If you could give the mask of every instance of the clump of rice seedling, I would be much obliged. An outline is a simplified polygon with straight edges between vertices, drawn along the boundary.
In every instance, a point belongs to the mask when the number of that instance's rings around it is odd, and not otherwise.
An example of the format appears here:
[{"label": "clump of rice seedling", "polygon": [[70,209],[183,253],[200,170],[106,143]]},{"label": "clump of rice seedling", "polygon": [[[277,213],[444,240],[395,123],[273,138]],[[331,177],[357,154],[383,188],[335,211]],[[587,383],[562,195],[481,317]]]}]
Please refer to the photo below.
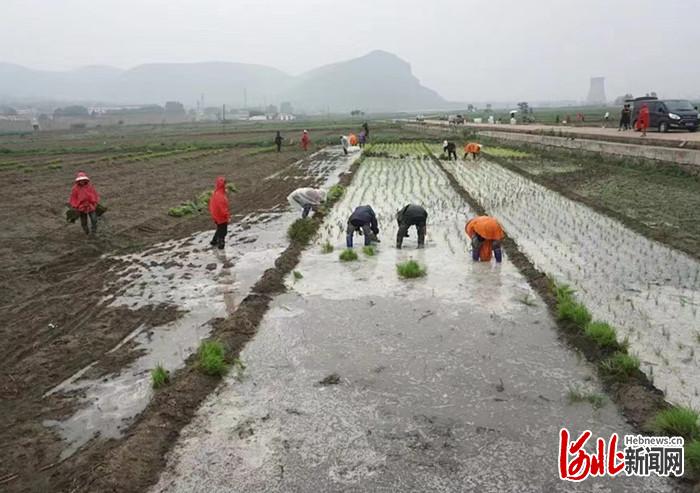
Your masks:
[{"label": "clump of rice seedling", "polygon": [[591,322],[586,325],[584,331],[586,335],[597,343],[601,348],[614,348],[618,346],[615,329],[605,322],[595,321],[597,322]]},{"label": "clump of rice seedling", "polygon": [[684,447],[685,469],[687,474],[689,472],[692,476],[697,477],[700,473],[700,440],[696,440],[686,441]]},{"label": "clump of rice seedling", "polygon": [[589,402],[594,409],[599,409],[604,406],[605,402],[605,397],[599,394],[590,391],[586,391],[578,388],[569,388],[567,395],[569,403],[582,402]]},{"label": "clump of rice seedling", "polygon": [[427,269],[423,267],[414,260],[409,260],[401,263],[398,263],[396,267],[398,275],[403,278],[416,278],[425,276],[427,272]]},{"label": "clump of rice seedling", "polygon": [[303,278],[304,277],[302,273],[294,269],[293,274],[295,280],[299,280]]},{"label": "clump of rice seedling", "polygon": [[582,304],[575,301],[572,297],[562,299],[558,302],[557,311],[559,320],[569,320],[575,323],[579,327],[584,328],[592,320],[592,316],[586,307]]},{"label": "clump of rice seedling", "polygon": [[233,362],[233,368],[235,369],[236,373],[236,379],[240,382],[243,378],[245,370],[247,367],[243,361],[239,358],[235,358]]},{"label": "clump of rice seedling", "polygon": [[222,343],[218,341],[203,341],[198,350],[199,367],[202,372],[208,375],[215,376],[221,376],[225,374],[228,368],[228,366],[225,360],[225,349]]},{"label": "clump of rice seedling", "polygon": [[529,293],[526,293],[525,295],[517,299],[519,302],[527,306],[536,306],[537,303],[533,297],[531,297]]},{"label": "clump of rice seedling", "polygon": [[650,427],[654,432],[671,436],[681,436],[688,441],[699,436],[700,429],[698,423],[699,413],[690,408],[681,406],[674,406],[672,408],[659,412],[650,423]]},{"label": "clump of rice seedling", "polygon": [[317,226],[310,218],[300,218],[290,225],[287,233],[290,240],[305,246],[309,244],[313,236],[316,232]]},{"label": "clump of rice seedling", "polygon": [[351,248],[347,248],[340,253],[339,258],[342,262],[354,261],[358,260],[358,256],[356,252],[352,249]]},{"label": "clump of rice seedling", "polygon": [[47,169],[54,170],[58,170],[62,169],[62,165],[60,164],[51,164],[47,166]]},{"label": "clump of rice seedling", "polygon": [[368,256],[374,256],[376,253],[376,248],[372,245],[368,245],[363,247],[363,253]]},{"label": "clump of rice seedling", "polygon": [[155,390],[163,386],[169,382],[169,372],[161,364],[157,364],[155,368],[151,370],[152,386]]},{"label": "clump of rice seedling", "polygon": [[343,195],[345,191],[345,187],[339,184],[337,184],[330,187],[327,193],[326,197],[326,201],[332,204],[339,200]]},{"label": "clump of rice seedling", "polygon": [[331,253],[334,251],[334,248],[332,244],[328,241],[327,241],[322,245],[321,249],[322,253],[326,254]]},{"label": "clump of rice seedling", "polygon": [[639,359],[629,354],[618,351],[612,356],[601,363],[600,368],[603,373],[621,378],[630,377],[639,369],[640,364]]}]

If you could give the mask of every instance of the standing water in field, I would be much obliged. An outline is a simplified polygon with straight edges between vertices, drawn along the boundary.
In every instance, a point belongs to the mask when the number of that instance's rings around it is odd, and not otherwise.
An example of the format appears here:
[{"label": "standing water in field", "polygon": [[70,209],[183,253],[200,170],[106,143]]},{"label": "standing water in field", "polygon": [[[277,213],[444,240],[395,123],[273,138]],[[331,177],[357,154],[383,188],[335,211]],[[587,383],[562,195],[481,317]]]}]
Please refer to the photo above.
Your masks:
[{"label": "standing water in field", "polygon": [[663,389],[669,400],[675,403],[700,408],[700,369],[695,349],[700,339],[700,263],[686,255],[635,233],[619,222],[558,194],[498,165],[482,159],[478,162],[443,162],[465,189],[492,215],[498,217],[508,233],[539,269],[574,288],[577,296],[591,311],[595,318],[607,321],[620,329],[619,339],[629,338],[631,351],[640,357],[642,368],[658,388]]},{"label": "standing water in field", "polygon": [[[350,186],[324,223],[320,235],[302,256],[296,275],[288,279],[289,292],[275,298],[256,335],[239,355],[247,369],[227,378],[216,394],[209,397],[182,435],[154,492],[224,491],[267,492],[310,491],[444,491],[515,492],[532,491],[667,492],[671,485],[659,478],[594,478],[582,486],[557,480],[557,435],[562,424],[578,431],[591,428],[602,435],[631,431],[612,404],[594,410],[589,403],[569,404],[566,391],[572,386],[599,393],[593,369],[562,344],[545,306],[507,258],[502,265],[472,262],[463,228],[469,209],[430,159],[406,155],[406,148],[399,148],[402,159],[366,158]],[[362,250],[363,237],[355,238],[357,261],[341,262],[338,257],[345,245],[345,223],[355,206],[370,203],[378,216],[381,242],[371,256]],[[410,202],[421,204],[429,211],[426,249],[417,251],[415,228],[401,250],[395,250],[396,210]],[[397,276],[396,263],[412,258],[428,269],[425,277],[403,281]],[[328,241],[336,249],[330,254],[321,247]]]},{"label": "standing water in field", "polygon": [[[165,305],[177,308],[181,313],[179,318],[165,325],[154,327],[139,326],[106,354],[106,359],[121,357],[130,362],[116,372],[108,372],[96,361],[47,392],[46,397],[54,395],[79,395],[79,407],[72,415],[59,421],[47,420],[44,425],[56,428],[66,443],[61,458],[68,457],[94,437],[117,438],[130,426],[131,420],[145,408],[153,394],[150,372],[158,364],[171,372],[183,367],[186,359],[195,351],[200,341],[212,332],[211,319],[231,315],[266,269],[273,266],[275,260],[288,244],[286,233],[288,225],[298,217],[298,213],[278,207],[248,215],[232,225],[226,250],[218,251],[210,248],[211,230],[188,238],[161,242],[144,251],[115,258],[120,262],[113,269],[117,280],[105,287],[104,303],[117,307],[124,306],[134,310],[151,305]],[[316,185],[328,186],[336,182],[340,173],[347,171],[358,155],[344,156],[339,149],[332,148],[316,153],[310,162],[300,160],[286,169],[279,179],[286,179],[287,173],[313,179]]]}]

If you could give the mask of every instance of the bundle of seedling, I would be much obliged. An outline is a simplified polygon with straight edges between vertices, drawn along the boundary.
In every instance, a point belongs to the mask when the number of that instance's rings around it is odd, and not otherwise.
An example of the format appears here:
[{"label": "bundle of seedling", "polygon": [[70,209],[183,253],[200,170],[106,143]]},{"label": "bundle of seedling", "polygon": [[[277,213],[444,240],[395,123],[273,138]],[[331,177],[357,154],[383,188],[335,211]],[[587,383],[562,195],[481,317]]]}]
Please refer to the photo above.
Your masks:
[{"label": "bundle of seedling", "polygon": [[[80,216],[80,212],[78,210],[68,206],[65,210],[66,221],[70,223],[74,223]],[[102,216],[107,210],[107,207],[101,204],[97,204],[95,211],[98,217]]]},{"label": "bundle of seedling", "polygon": [[[202,192],[192,200],[183,203],[178,206],[168,209],[168,215],[175,217],[183,217],[200,213],[207,208],[210,199],[213,193],[213,190],[207,190]],[[227,192],[232,193],[238,192],[236,188],[232,183],[227,183],[226,188]]]}]

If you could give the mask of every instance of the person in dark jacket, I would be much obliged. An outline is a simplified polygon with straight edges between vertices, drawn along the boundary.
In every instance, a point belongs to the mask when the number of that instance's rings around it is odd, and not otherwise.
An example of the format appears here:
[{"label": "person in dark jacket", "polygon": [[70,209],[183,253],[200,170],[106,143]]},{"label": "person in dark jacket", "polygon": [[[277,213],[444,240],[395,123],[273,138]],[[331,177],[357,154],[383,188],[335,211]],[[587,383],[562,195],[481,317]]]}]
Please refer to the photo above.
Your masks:
[{"label": "person in dark jacket", "polygon": [[369,130],[368,123],[365,121],[362,125],[362,129],[363,129],[365,133],[365,137],[368,141],[369,137]]},{"label": "person in dark jacket", "polygon": [[274,141],[277,147],[277,151],[278,153],[281,152],[281,148],[283,141],[283,139],[279,131],[277,131]]},{"label": "person in dark jacket", "polygon": [[454,155],[454,160],[457,160],[456,147],[455,143],[453,142],[448,142],[446,147],[448,160],[451,160]]},{"label": "person in dark jacket", "polygon": [[618,131],[625,130],[629,130],[631,122],[631,110],[629,104],[624,104],[621,114],[620,119]]},{"label": "person in dark jacket", "polygon": [[404,237],[408,237],[408,231],[411,226],[415,226],[418,234],[418,248],[423,248],[425,241],[427,216],[427,212],[421,205],[409,204],[398,211],[396,216],[399,228],[397,234],[396,245],[397,249],[401,249]]},{"label": "person in dark jacket", "polygon": [[356,231],[364,235],[364,242],[365,246],[369,246],[373,242],[380,242],[377,236],[379,232],[376,215],[371,206],[366,205],[356,207],[348,219],[346,233],[346,245],[349,249],[353,247],[353,236]]}]

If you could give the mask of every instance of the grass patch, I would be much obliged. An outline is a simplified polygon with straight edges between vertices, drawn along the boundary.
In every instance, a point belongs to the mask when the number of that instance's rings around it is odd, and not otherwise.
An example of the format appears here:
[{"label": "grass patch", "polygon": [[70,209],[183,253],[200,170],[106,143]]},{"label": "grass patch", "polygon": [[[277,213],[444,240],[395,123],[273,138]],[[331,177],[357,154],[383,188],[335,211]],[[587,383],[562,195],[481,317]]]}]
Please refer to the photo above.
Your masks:
[{"label": "grass patch", "polygon": [[690,473],[694,477],[700,476],[700,440],[685,441],[685,449],[684,453],[685,461],[685,470],[686,474]]},{"label": "grass patch", "polygon": [[485,146],[482,150],[483,153],[490,156],[509,158],[513,158],[518,159],[531,157],[531,154],[523,151],[507,148],[501,147],[497,147]]},{"label": "grass patch", "polygon": [[290,241],[296,242],[304,246],[308,245],[316,232],[317,226],[310,218],[300,218],[290,225],[288,229],[287,235]]},{"label": "grass patch", "polygon": [[639,368],[640,363],[639,359],[631,355],[618,351],[612,356],[601,363],[600,368],[603,373],[620,378],[630,378]]},{"label": "grass patch", "polygon": [[427,269],[423,267],[414,260],[409,260],[404,262],[396,264],[396,266],[398,275],[402,278],[416,278],[425,276],[427,272]]},{"label": "grass patch", "polygon": [[299,280],[303,278],[304,277],[302,273],[296,270],[293,271],[293,276],[295,280]]},{"label": "grass patch", "polygon": [[169,372],[159,363],[155,368],[151,370],[152,388],[157,389],[169,383]]},{"label": "grass patch", "polygon": [[326,254],[331,253],[334,251],[334,248],[332,244],[328,241],[327,241],[322,245],[321,249],[322,253]]},{"label": "grass patch", "polygon": [[614,348],[618,346],[615,329],[605,322],[595,321],[597,322],[589,322],[585,327],[584,331],[586,335],[597,343],[600,347],[607,348]]},{"label": "grass patch", "polygon": [[650,428],[656,433],[672,436],[681,436],[686,440],[690,440],[699,436],[700,430],[698,423],[699,413],[690,408],[681,406],[676,406],[660,412],[655,416],[650,424]]},{"label": "grass patch", "polygon": [[592,320],[592,317],[586,306],[576,301],[573,295],[573,290],[566,285],[555,286],[555,294],[557,298],[557,315],[560,320],[569,320],[573,322],[582,329],[586,327]]},{"label": "grass patch", "polygon": [[376,255],[376,248],[372,245],[368,245],[363,247],[363,253],[368,256],[372,256]]},{"label": "grass patch", "polygon": [[605,405],[605,398],[603,395],[595,393],[590,391],[586,391],[578,388],[569,388],[567,395],[567,398],[570,404],[580,402],[589,402],[594,409],[599,409]]},{"label": "grass patch", "polygon": [[339,258],[341,261],[345,262],[354,261],[358,260],[358,256],[357,254],[353,249],[347,248],[340,253]]},{"label": "grass patch", "polygon": [[225,349],[222,343],[218,341],[203,341],[198,349],[198,353],[199,368],[204,374],[214,376],[222,376],[227,372],[228,366],[225,360]]},{"label": "grass patch", "polygon": [[343,195],[345,191],[345,187],[339,184],[331,186],[328,190],[326,197],[327,202],[332,204],[339,200]]}]

